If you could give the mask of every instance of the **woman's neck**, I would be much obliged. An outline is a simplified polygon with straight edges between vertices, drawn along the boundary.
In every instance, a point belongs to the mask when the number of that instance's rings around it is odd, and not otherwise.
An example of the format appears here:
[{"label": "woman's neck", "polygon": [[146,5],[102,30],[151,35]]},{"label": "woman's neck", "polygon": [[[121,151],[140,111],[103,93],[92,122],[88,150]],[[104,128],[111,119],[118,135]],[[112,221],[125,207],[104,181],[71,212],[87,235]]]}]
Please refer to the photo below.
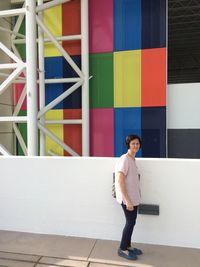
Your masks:
[{"label": "woman's neck", "polygon": [[128,151],[127,153],[128,155],[129,156],[133,159],[135,159],[135,153],[134,153],[129,150]]}]

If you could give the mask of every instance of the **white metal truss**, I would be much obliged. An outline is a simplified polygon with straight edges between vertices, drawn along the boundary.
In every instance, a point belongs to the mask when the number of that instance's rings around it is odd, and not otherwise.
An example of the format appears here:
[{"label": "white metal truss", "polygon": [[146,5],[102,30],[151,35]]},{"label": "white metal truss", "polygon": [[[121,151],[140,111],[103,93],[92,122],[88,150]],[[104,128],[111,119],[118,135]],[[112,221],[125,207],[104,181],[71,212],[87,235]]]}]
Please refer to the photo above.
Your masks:
[{"label": "white metal truss", "polygon": [[[24,83],[24,87],[17,104],[11,117],[0,117],[0,121],[12,121],[14,131],[21,147],[25,155],[38,155],[37,149],[38,129],[40,130],[40,155],[45,155],[45,136],[47,135],[66,151],[74,156],[79,156],[76,152],[61,140],[46,127],[46,124],[82,124],[82,152],[83,156],[89,156],[89,81],[88,58],[88,0],[81,0],[81,34],[69,36],[54,36],[43,21],[43,11],[54,6],[71,1],[72,0],[53,0],[49,1],[41,0],[26,0],[21,8],[13,9],[4,11],[0,11],[0,18],[5,17],[18,16],[17,22],[12,30],[0,27],[0,29],[11,35],[11,42],[12,52],[1,43],[0,47],[15,63],[0,64],[0,69],[10,68],[15,70],[9,75],[0,72],[0,75],[5,76],[6,80],[0,85],[0,94],[6,90],[11,83]],[[51,42],[57,49],[77,74],[78,78],[44,79],[44,43]],[[50,110],[80,87],[82,85],[82,120],[45,120],[45,113]],[[82,68],[80,69],[59,42],[64,40],[81,40]],[[45,85],[50,83],[74,83],[71,87],[55,99],[45,106]],[[27,121],[27,148],[16,123],[23,123]],[[26,63],[23,62],[17,49],[16,44],[22,44],[26,43]],[[27,116],[22,117],[18,116],[20,109],[27,94]],[[26,18],[26,32],[25,36],[18,32],[25,16]],[[39,84],[39,91],[40,98],[39,112],[37,109],[37,84]],[[38,42],[39,74],[39,80],[37,80],[37,44]],[[38,27],[38,39],[36,39],[36,24]],[[51,150],[47,152],[51,155],[57,155]],[[24,1],[18,0],[12,0],[18,3]],[[23,71],[24,77],[18,77]],[[48,37],[44,39],[44,33]]]},{"label": "white metal truss", "polygon": [[8,57],[12,59],[15,63],[0,64],[0,69],[14,69],[14,70],[5,80],[0,86],[0,94],[1,94],[12,84],[13,80],[15,80],[20,74],[26,66],[25,67],[25,63],[18,58],[17,57],[14,53],[9,50],[1,41],[0,44],[0,48],[3,52],[7,54]]},{"label": "white metal truss", "polygon": [[10,152],[2,145],[0,143],[0,155],[7,156],[11,156]]}]

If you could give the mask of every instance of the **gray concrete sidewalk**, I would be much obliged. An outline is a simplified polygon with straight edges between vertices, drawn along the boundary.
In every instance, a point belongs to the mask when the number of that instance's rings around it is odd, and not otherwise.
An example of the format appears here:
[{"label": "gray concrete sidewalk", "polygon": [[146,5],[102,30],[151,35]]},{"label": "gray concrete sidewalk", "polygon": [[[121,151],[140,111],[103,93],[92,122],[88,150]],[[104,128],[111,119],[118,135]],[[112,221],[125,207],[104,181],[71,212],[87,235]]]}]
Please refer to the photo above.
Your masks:
[{"label": "gray concrete sidewalk", "polygon": [[58,266],[77,267],[117,267],[121,266],[150,267],[200,267],[200,250],[196,249],[154,245],[140,244],[134,244],[143,250],[144,254],[140,256],[137,261],[129,261],[119,257],[116,252],[120,242],[114,241],[102,240],[74,237],[69,237],[53,235],[44,235],[18,232],[4,231],[0,231],[0,267],[54,267]]}]

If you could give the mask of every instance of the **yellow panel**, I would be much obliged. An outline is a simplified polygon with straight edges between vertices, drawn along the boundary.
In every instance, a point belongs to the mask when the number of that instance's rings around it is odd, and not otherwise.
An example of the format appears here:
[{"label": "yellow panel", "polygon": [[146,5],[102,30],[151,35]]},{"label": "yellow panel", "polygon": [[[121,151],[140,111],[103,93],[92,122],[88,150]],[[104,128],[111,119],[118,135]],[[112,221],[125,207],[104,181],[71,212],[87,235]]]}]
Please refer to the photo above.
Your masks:
[{"label": "yellow panel", "polygon": [[[58,50],[53,44],[47,43],[46,43],[44,47],[44,56],[47,57],[62,56],[60,52]],[[60,44],[62,45],[61,42]]]},{"label": "yellow panel", "polygon": [[[46,137],[46,155],[50,155],[48,153],[49,148],[53,152],[57,154],[62,156],[64,155],[64,151],[57,143],[47,136]],[[47,125],[47,128],[61,140],[63,141],[64,140],[63,125]],[[63,120],[63,110],[51,110],[47,112],[45,118],[49,120]]]},{"label": "yellow panel", "polygon": [[[61,5],[58,5],[58,6],[48,9],[45,11],[44,12],[44,22],[46,26],[54,36],[61,36],[62,34],[62,9]],[[45,57],[59,56],[61,55],[60,53],[54,45],[55,44],[50,43],[46,43],[45,46],[45,52],[44,50]],[[46,34],[45,37],[47,37]]]},{"label": "yellow panel", "polygon": [[135,50],[133,51],[129,51],[115,52],[114,55],[114,107],[141,107],[141,50]]}]

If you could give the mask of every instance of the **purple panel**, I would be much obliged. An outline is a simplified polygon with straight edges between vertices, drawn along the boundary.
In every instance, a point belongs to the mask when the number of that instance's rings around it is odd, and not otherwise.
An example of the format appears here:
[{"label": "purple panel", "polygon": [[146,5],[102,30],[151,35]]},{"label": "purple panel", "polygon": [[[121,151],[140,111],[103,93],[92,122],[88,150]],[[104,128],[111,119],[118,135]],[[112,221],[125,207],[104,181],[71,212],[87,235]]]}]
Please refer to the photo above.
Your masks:
[{"label": "purple panel", "polygon": [[89,0],[89,39],[90,53],[107,52],[113,52],[113,0]]},{"label": "purple panel", "polygon": [[114,155],[114,112],[112,108],[107,108],[103,109],[102,108],[98,109],[90,109],[90,156],[94,156],[113,157]]}]

